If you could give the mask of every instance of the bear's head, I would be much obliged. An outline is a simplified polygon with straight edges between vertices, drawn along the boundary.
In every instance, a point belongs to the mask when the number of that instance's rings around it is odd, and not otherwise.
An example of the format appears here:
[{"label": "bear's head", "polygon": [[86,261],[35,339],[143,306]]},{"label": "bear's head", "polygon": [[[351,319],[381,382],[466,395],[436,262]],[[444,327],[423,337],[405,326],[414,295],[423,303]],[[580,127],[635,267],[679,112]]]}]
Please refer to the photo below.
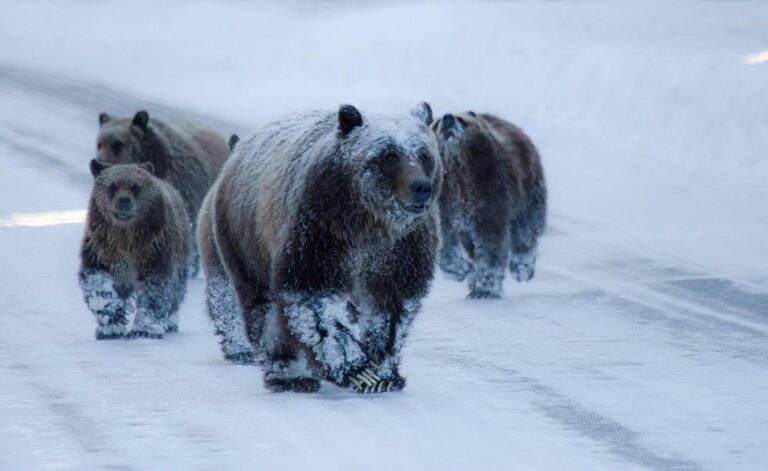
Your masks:
[{"label": "bear's head", "polygon": [[399,116],[363,115],[352,105],[342,105],[338,112],[338,123],[337,132],[340,140],[342,155],[353,162],[359,191],[367,209],[378,217],[384,215],[389,222],[401,226],[432,213],[442,185],[442,167],[433,133],[429,129],[432,119],[431,109],[427,103],[421,103],[409,113]]},{"label": "bear's head", "polygon": [[109,164],[132,163],[138,163],[145,160],[145,144],[149,123],[149,114],[145,111],[138,111],[133,118],[116,118],[103,113],[99,114],[99,131],[97,137],[96,159],[103,163]]},{"label": "bear's head", "polygon": [[486,139],[485,133],[481,128],[477,114],[471,111],[460,114],[446,114],[432,124],[432,129],[437,138],[440,154],[447,157],[471,154],[473,147],[481,146]]},{"label": "bear's head", "polygon": [[124,227],[132,226],[140,221],[144,224],[161,216],[162,211],[157,210],[162,198],[162,193],[153,176],[153,165],[148,162],[137,164],[118,164],[110,165],[93,158],[90,163],[90,171],[95,178],[92,196],[92,203],[104,219],[114,225]]}]

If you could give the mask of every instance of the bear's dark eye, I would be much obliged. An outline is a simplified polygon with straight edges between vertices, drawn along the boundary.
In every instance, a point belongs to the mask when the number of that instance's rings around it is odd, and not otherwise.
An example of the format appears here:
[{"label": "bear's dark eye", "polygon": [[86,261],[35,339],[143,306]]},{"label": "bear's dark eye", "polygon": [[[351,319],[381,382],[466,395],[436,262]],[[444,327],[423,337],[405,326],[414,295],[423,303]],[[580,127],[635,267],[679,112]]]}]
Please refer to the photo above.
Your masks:
[{"label": "bear's dark eye", "polygon": [[397,152],[390,150],[383,153],[379,159],[381,169],[385,173],[393,172],[396,169],[399,162],[399,156]]},{"label": "bear's dark eye", "polygon": [[102,147],[102,143],[100,142],[98,143],[97,144],[97,150],[100,150]]},{"label": "bear's dark eye", "polygon": [[120,141],[113,141],[111,145],[111,149],[114,154],[116,154],[120,152],[120,151],[124,146],[124,144]]},{"label": "bear's dark eye", "polygon": [[111,200],[115,195],[117,190],[117,185],[114,183],[112,183],[108,186],[107,191],[108,196]]},{"label": "bear's dark eye", "polygon": [[132,184],[130,188],[131,192],[133,193],[134,197],[136,197],[138,196],[140,191],[140,187],[136,184]]},{"label": "bear's dark eye", "polygon": [[385,152],[382,158],[386,161],[396,161],[399,157],[396,151],[388,151],[386,152]]},{"label": "bear's dark eye", "polygon": [[432,173],[433,167],[433,163],[432,159],[428,153],[421,153],[419,156],[419,160],[424,170],[428,175]]}]

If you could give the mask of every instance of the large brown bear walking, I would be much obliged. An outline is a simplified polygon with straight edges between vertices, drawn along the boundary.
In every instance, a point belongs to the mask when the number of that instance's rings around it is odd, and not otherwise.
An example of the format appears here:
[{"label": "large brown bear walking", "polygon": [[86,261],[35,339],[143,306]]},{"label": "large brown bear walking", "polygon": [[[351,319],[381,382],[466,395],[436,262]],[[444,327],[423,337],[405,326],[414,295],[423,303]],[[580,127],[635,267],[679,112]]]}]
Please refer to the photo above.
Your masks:
[{"label": "large brown bear walking", "polygon": [[445,170],[444,190],[440,199],[442,246],[439,260],[440,268],[452,278],[462,281],[469,276],[470,298],[497,298],[501,295],[503,279],[507,265],[518,281],[529,281],[534,275],[538,239],[545,227],[547,193],[542,165],[535,146],[520,128],[493,115],[470,112],[463,114],[447,114],[433,124]]},{"label": "large brown bear walking", "polygon": [[[133,118],[115,118],[103,113],[99,115],[100,128],[97,137],[97,161],[108,164],[151,162],[154,167],[156,176],[166,181],[179,191],[187,208],[189,219],[194,225],[203,200],[229,155],[227,140],[220,134],[202,125],[188,122],[168,122],[148,117],[147,111],[138,111]],[[192,225],[193,255],[191,262],[192,276],[196,273],[199,265],[196,248],[195,229]]]},{"label": "large brown bear walking", "polygon": [[336,112],[317,112],[294,115],[268,125],[238,143],[222,174],[206,199],[199,224],[199,238],[206,275],[209,312],[221,335],[225,355],[242,352],[241,339],[245,334],[264,364],[266,386],[275,391],[317,391],[322,378],[367,393],[403,388],[405,382],[398,372],[400,348],[432,280],[438,242],[438,218],[434,202],[440,191],[442,170],[434,137],[430,130],[431,110],[424,103],[410,113],[395,117],[362,114],[352,106],[343,106]]},{"label": "large brown bear walking", "polygon": [[81,247],[81,265],[79,279],[86,303],[97,319],[96,339],[118,338],[125,336],[161,338],[166,332],[178,330],[177,310],[185,294],[191,245],[187,212],[179,193],[168,184],[152,175],[152,163],[107,165],[93,159],[90,169],[95,178],[90,200],[85,233]]}]

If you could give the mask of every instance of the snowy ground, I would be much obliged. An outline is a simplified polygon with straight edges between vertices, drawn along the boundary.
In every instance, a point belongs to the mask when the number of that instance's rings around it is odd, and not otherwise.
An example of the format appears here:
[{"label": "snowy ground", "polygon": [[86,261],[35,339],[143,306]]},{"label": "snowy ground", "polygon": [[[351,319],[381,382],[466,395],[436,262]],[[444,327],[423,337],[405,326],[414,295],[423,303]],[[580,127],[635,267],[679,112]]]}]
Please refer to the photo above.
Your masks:
[{"label": "snowy ground", "polygon": [[[572,2],[368,4],[338,3],[272,5],[232,0],[227,2],[0,2],[0,469],[443,469],[448,470],[573,469],[763,469],[768,463],[768,210],[768,88],[768,63],[748,65],[745,56],[768,49],[768,9],[763,2]],[[194,116],[226,132],[241,132],[287,111],[351,102],[365,110],[400,111],[427,98],[438,113],[457,110],[494,111],[522,125],[541,148],[552,194],[550,228],[543,241],[538,276],[528,285],[507,284],[502,301],[464,301],[465,286],[438,278],[406,348],[404,369],[410,383],[404,393],[365,398],[325,385],[318,395],[270,394],[262,388],[259,368],[225,364],[203,310],[202,279],[193,279],[181,315],[181,332],[162,341],[95,342],[92,321],[75,283],[82,224],[61,222],[85,207],[98,111],[126,114],[142,107],[159,116]]]}]

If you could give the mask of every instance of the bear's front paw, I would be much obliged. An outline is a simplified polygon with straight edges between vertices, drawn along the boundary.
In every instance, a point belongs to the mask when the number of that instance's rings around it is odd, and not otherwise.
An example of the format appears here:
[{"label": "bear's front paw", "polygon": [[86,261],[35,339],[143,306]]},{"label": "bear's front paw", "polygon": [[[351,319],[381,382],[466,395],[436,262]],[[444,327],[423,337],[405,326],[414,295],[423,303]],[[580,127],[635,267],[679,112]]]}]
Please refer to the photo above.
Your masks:
[{"label": "bear's front paw", "polygon": [[462,259],[453,263],[441,263],[440,267],[447,277],[456,281],[463,282],[466,278],[473,270],[472,265],[467,261]]},{"label": "bear's front paw", "polygon": [[97,330],[95,334],[95,339],[98,340],[107,340],[120,339],[124,337],[124,334],[112,333],[107,334],[99,331]]},{"label": "bear's front paw", "polygon": [[273,378],[265,377],[265,385],[270,391],[277,392],[287,392],[310,393],[317,392],[320,388],[320,383],[318,379],[305,377],[285,378]]},{"label": "bear's front paw", "polygon": [[112,323],[110,324],[100,325],[95,332],[95,336],[96,340],[105,340],[118,339],[122,338],[126,335],[127,331],[127,327],[123,324],[119,323]]},{"label": "bear's front paw", "polygon": [[400,391],[405,387],[406,380],[394,371],[387,377],[383,378],[379,375],[375,364],[371,364],[370,366],[365,368],[356,374],[349,377],[350,386],[354,392],[363,394],[378,393]]},{"label": "bear's front paw", "polygon": [[500,293],[488,291],[480,290],[473,290],[467,295],[467,299],[473,300],[484,299],[498,299],[501,297]]},{"label": "bear's front paw", "polygon": [[137,338],[162,339],[165,333],[165,328],[161,326],[157,325],[148,325],[141,328],[131,330],[126,337],[132,339]]}]

